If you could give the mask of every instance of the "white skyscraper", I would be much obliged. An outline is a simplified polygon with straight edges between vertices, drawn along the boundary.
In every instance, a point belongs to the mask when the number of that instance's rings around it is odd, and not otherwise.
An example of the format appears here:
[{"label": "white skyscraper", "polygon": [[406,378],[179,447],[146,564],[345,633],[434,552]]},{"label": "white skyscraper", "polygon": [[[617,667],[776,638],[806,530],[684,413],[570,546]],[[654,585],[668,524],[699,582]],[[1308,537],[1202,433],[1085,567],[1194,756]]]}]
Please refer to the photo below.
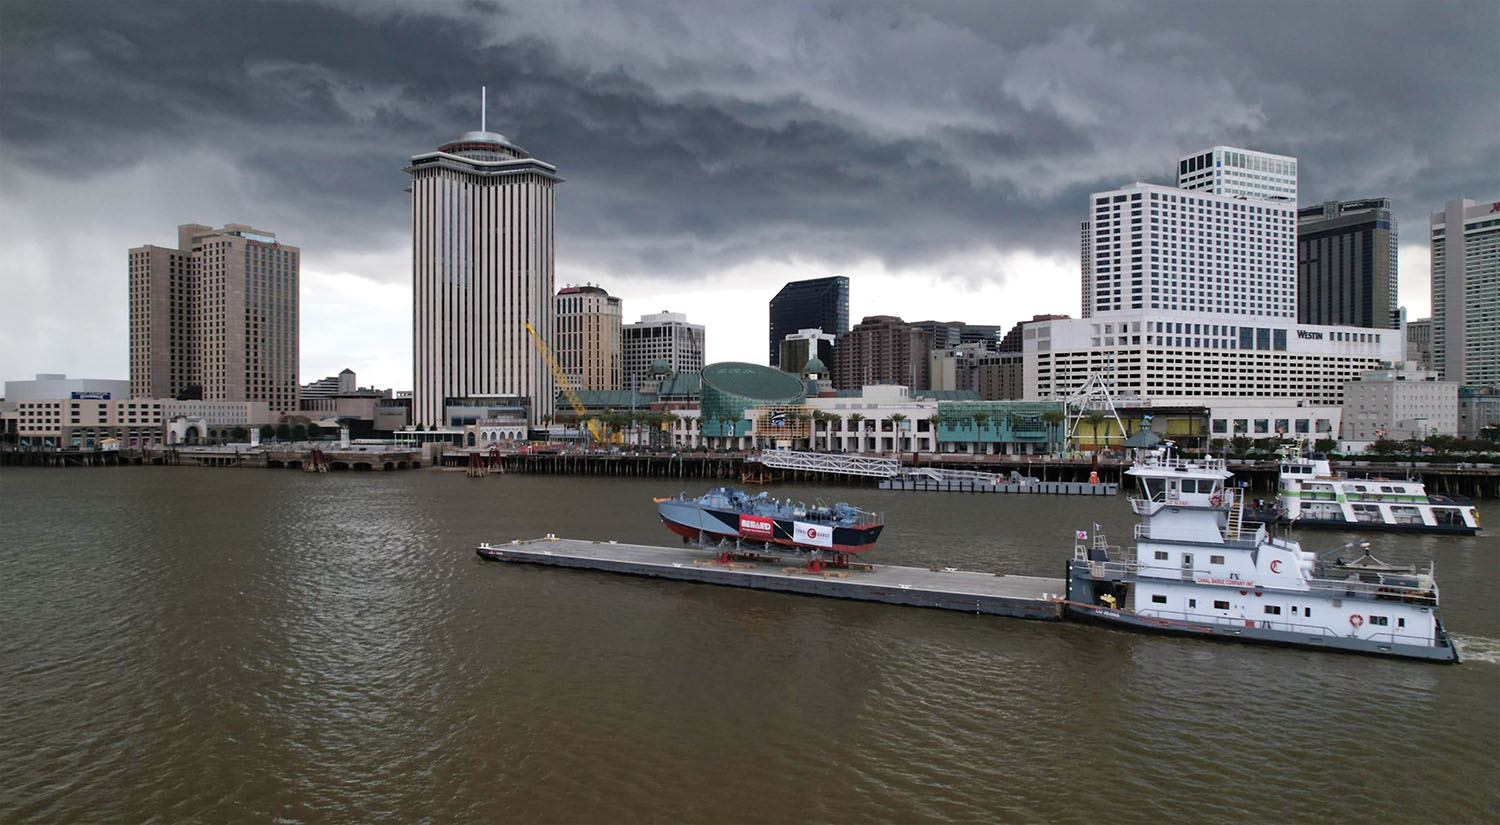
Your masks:
[{"label": "white skyscraper", "polygon": [[1255,198],[1290,201],[1294,207],[1297,201],[1297,160],[1291,157],[1226,146],[1216,146],[1178,159],[1178,188],[1246,198]]},{"label": "white skyscraper", "polygon": [[554,380],[524,327],[530,321],[544,340],[553,341],[554,299],[554,186],[561,181],[554,166],[538,160],[497,132],[468,132],[433,152],[414,155],[405,171],[412,175],[414,358],[412,423],[430,426],[444,423],[444,405],[481,406],[519,400],[526,406],[528,422],[534,425],[554,411]]},{"label": "white skyscraper", "polygon": [[705,328],[701,325],[688,323],[684,313],[665,312],[643,315],[640,322],[623,326],[623,373],[625,384],[628,388],[633,377],[644,378],[651,375],[653,362],[662,359],[672,373],[701,372],[705,361]]},{"label": "white skyscraper", "polygon": [[1138,183],[1092,196],[1091,266],[1084,266],[1085,307],[1091,315],[1118,310],[1178,310],[1221,315],[1296,318],[1296,207],[1294,201],[1273,201]]}]

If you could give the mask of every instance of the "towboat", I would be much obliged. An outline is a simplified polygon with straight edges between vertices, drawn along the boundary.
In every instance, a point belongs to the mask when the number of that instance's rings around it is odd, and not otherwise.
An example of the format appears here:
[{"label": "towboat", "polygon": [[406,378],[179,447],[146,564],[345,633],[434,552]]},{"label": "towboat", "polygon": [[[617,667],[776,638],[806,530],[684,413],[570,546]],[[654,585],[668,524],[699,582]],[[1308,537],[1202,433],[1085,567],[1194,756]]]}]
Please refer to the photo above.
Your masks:
[{"label": "towboat", "polygon": [[1457,663],[1460,655],[1439,615],[1439,593],[1431,562],[1424,567],[1387,565],[1366,554],[1350,562],[1342,558],[1349,545],[1318,556],[1288,538],[1272,537],[1263,523],[1245,519],[1239,492],[1229,485],[1223,459],[1182,459],[1159,450],[1140,456],[1126,474],[1139,481],[1139,495],[1129,499],[1133,512],[1141,518],[1134,531],[1135,547],[1112,546],[1098,530],[1076,532],[1073,557],[1067,565],[1066,609],[1072,616],[1153,631]]}]

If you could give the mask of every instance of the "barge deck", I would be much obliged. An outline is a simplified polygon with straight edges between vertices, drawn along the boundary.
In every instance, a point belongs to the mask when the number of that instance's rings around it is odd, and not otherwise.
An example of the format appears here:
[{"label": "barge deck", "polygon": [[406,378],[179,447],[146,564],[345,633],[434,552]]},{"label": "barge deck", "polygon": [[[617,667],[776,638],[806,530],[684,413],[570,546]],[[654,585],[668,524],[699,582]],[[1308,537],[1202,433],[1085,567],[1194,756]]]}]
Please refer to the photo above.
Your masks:
[{"label": "barge deck", "polygon": [[475,551],[485,560],[564,567],[745,588],[1050,621],[1062,620],[1065,583],[1061,578],[1018,576],[940,568],[936,569],[882,565],[861,565],[848,569],[809,570],[804,566],[767,559],[720,562],[713,548],[672,548],[548,537],[502,544],[481,543]]}]

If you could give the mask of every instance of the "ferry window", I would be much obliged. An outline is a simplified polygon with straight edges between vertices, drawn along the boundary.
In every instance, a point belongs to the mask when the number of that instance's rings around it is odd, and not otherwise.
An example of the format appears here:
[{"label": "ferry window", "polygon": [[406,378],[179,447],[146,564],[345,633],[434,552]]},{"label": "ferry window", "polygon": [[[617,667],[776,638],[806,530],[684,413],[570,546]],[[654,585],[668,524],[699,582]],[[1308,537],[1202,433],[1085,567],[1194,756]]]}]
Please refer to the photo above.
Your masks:
[{"label": "ferry window", "polygon": [[1210,564],[1225,564],[1225,557],[1222,555],[1210,555]]},{"label": "ferry window", "polygon": [[1165,551],[1156,551],[1153,557],[1157,560],[1168,560],[1168,553]]},{"label": "ferry window", "polygon": [[1311,617],[1311,608],[1306,608],[1303,612],[1303,617]]},{"label": "ferry window", "polygon": [[1277,615],[1281,615],[1281,610],[1280,606],[1272,605],[1265,605],[1264,611],[1266,614]]},{"label": "ferry window", "polygon": [[1162,604],[1166,603],[1167,600],[1165,595],[1156,594],[1151,597],[1152,602]]},{"label": "ferry window", "polygon": [[1229,608],[1229,604],[1227,600],[1214,600],[1214,609],[1222,610],[1226,610]]},{"label": "ferry window", "polygon": [[1371,616],[1370,617],[1370,625],[1387,626],[1388,624],[1388,618],[1383,616]]}]

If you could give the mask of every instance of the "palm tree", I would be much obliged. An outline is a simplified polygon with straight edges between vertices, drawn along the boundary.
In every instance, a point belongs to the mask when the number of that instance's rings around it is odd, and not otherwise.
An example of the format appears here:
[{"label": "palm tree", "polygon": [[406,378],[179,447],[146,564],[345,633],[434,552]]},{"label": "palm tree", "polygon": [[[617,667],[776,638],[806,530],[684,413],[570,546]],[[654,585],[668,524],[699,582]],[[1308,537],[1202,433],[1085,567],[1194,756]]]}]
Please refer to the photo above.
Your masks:
[{"label": "palm tree", "polygon": [[1107,417],[1102,411],[1096,410],[1089,410],[1083,416],[1083,420],[1090,425],[1092,433],[1092,449],[1096,454],[1099,452],[1098,435],[1099,425],[1104,422]]},{"label": "palm tree", "polygon": [[975,438],[975,446],[974,453],[977,457],[981,448],[982,435],[985,425],[989,418],[988,414],[984,412],[975,412],[970,416],[974,422],[976,431]]},{"label": "palm tree", "polygon": [[1012,453],[1019,452],[1020,446],[1018,432],[1023,422],[1022,416],[1014,411],[1004,413],[1004,418],[1005,428],[1009,431]]},{"label": "palm tree", "polygon": [[862,424],[865,420],[865,416],[859,413],[853,413],[848,418],[851,428],[856,434],[856,452],[863,452],[864,440]]},{"label": "palm tree", "polygon": [[1051,450],[1051,446],[1056,440],[1056,431],[1057,425],[1063,422],[1066,417],[1062,411],[1057,409],[1048,409],[1041,414],[1041,418],[1048,428],[1048,435],[1049,453]]},{"label": "palm tree", "polygon": [[895,442],[897,446],[897,453],[904,452],[905,442],[905,437],[903,432],[902,425],[907,419],[906,415],[899,413],[894,413],[890,416],[895,432]]},{"label": "palm tree", "polygon": [[732,416],[724,415],[719,418],[721,438],[723,438],[722,447],[727,450],[729,448],[730,438],[736,436],[734,429],[736,421]]}]

